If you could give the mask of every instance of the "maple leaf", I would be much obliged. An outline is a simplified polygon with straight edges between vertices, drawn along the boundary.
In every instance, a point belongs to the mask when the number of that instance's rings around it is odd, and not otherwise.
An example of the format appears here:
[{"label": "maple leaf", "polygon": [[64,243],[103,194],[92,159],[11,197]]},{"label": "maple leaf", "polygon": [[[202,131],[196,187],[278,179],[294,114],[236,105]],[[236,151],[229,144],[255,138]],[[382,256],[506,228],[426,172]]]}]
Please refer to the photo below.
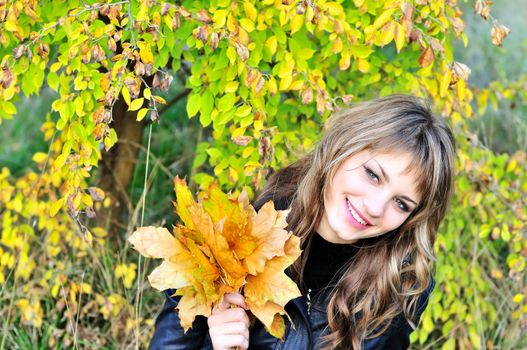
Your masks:
[{"label": "maple leaf", "polygon": [[264,325],[272,336],[281,338],[286,330],[283,315],[287,315],[284,308],[288,301],[300,295],[298,287],[285,273],[285,269],[295,261],[300,254],[300,239],[284,229],[287,225],[286,218],[289,211],[276,211],[272,202],[265,203],[258,213],[252,208],[245,190],[237,197],[223,193],[216,184],[211,185],[208,190],[200,194],[200,200],[196,202],[187,186],[185,181],[175,177],[174,186],[176,196],[175,209],[182,223],[175,226],[173,236],[166,228],[146,227],[137,229],[128,240],[143,256],[165,259],[148,277],[151,285],[158,290],[176,289],[175,295],[181,296],[177,308],[182,326],[186,332],[191,326],[197,315],[210,316],[213,306],[222,301],[225,293],[244,292],[250,310]]},{"label": "maple leaf", "polygon": [[247,304],[252,313],[264,324],[268,332],[277,338],[281,338],[285,329],[281,315],[285,314],[284,308],[288,301],[301,295],[297,285],[284,273],[285,269],[295,261],[301,253],[300,248],[300,238],[292,234],[286,242],[285,255],[274,258],[266,263],[265,268],[261,273],[255,276],[248,276],[247,283],[244,288],[244,292]]},{"label": "maple leaf", "polygon": [[253,223],[252,235],[256,241],[257,246],[251,255],[247,256],[245,260],[245,265],[249,273],[254,275],[264,269],[266,261],[276,256],[284,255],[284,245],[289,237],[283,234],[284,229],[287,225],[286,221],[287,211],[280,214],[274,210],[274,205],[271,201],[262,206]]}]

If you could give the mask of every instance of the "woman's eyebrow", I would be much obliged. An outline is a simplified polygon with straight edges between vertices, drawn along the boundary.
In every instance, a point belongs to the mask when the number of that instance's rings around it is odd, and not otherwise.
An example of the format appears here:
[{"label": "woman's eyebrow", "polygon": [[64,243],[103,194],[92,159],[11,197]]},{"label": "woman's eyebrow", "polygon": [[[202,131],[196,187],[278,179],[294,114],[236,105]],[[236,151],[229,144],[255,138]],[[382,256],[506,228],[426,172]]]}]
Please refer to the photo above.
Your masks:
[{"label": "woman's eyebrow", "polygon": [[401,199],[404,199],[413,203],[417,207],[418,205],[415,201],[410,198],[406,196],[400,196]]},{"label": "woman's eyebrow", "polygon": [[[384,170],[382,166],[380,164],[375,158],[370,158],[376,162],[380,169],[383,177],[384,177],[386,182],[390,182],[389,178],[387,174]],[[415,204],[415,206],[418,206],[418,203],[412,199],[407,196],[403,196],[405,195],[399,197]]]},{"label": "woman's eyebrow", "polygon": [[385,178],[386,182],[390,182],[390,180],[388,176],[381,165],[380,164],[375,158],[370,158],[375,161],[379,167],[384,178]]}]

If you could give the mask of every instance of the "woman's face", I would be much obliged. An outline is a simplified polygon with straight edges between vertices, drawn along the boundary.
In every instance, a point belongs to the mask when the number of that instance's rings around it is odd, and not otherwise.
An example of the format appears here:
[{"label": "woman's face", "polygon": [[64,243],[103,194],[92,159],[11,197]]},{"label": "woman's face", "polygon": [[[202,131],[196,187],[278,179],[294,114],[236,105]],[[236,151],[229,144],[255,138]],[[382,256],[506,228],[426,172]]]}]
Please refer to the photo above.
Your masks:
[{"label": "woman's face", "polygon": [[378,153],[366,150],[358,153],[348,158],[337,170],[325,193],[324,204],[325,209],[317,231],[326,240],[335,243],[352,243],[360,239],[382,235],[401,226],[411,213],[418,205],[421,199],[417,191],[417,175],[412,171],[406,171],[412,159],[410,154],[406,152],[391,151]]}]

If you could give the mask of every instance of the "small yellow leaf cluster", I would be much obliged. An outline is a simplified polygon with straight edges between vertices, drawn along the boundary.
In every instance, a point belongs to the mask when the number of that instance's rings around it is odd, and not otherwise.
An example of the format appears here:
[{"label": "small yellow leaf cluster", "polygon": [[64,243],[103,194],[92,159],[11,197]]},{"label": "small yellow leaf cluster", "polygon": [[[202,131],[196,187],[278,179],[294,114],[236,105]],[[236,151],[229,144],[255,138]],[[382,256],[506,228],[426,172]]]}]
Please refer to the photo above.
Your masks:
[{"label": "small yellow leaf cluster", "polygon": [[221,301],[226,293],[243,290],[250,310],[266,327],[273,336],[281,338],[285,330],[285,324],[281,315],[285,314],[284,308],[287,302],[300,294],[296,285],[283,271],[300,256],[299,238],[285,230],[288,211],[276,211],[272,202],[266,204],[256,213],[244,191],[237,199],[231,198],[214,185],[201,195],[202,200],[196,204],[184,180],[175,177],[175,189],[177,200],[175,204],[177,213],[184,224],[176,226],[172,236],[166,228],[154,227],[142,227],[135,231],[129,239],[135,249],[145,256],[164,259],[161,265],[154,270],[149,277],[150,284],[158,290],[176,289],[175,295],[182,296],[178,306],[180,320],[184,329],[188,329],[197,315],[210,316],[213,306]]},{"label": "small yellow leaf cluster", "polygon": [[39,300],[33,299],[31,301],[25,298],[19,299],[16,303],[17,308],[20,310],[23,323],[29,325],[40,328],[42,324],[44,313]]},{"label": "small yellow leaf cluster", "polygon": [[115,271],[115,277],[117,278],[121,278],[126,289],[127,288],[131,288],[134,281],[136,277],[137,264],[133,263],[129,263],[131,264],[120,264],[116,266]]}]

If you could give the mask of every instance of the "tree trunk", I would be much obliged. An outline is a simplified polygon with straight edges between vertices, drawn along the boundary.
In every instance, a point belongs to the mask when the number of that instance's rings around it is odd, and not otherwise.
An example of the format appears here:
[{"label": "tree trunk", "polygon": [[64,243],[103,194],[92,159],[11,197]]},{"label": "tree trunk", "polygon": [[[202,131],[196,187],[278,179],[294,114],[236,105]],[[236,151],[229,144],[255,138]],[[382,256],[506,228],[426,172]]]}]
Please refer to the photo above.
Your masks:
[{"label": "tree trunk", "polygon": [[145,123],[136,121],[136,112],[129,112],[128,107],[122,98],[116,101],[113,111],[113,121],[111,125],[115,130],[118,137],[118,141],[108,152],[102,151],[102,158],[99,165],[100,173],[99,182],[98,186],[111,198],[111,204],[109,208],[102,208],[97,214],[97,224],[102,227],[106,228],[109,232],[111,241],[119,241],[122,230],[127,228],[127,223],[122,221],[123,216],[129,213],[133,210],[131,201],[128,196],[128,190],[134,171],[142,138]]}]

